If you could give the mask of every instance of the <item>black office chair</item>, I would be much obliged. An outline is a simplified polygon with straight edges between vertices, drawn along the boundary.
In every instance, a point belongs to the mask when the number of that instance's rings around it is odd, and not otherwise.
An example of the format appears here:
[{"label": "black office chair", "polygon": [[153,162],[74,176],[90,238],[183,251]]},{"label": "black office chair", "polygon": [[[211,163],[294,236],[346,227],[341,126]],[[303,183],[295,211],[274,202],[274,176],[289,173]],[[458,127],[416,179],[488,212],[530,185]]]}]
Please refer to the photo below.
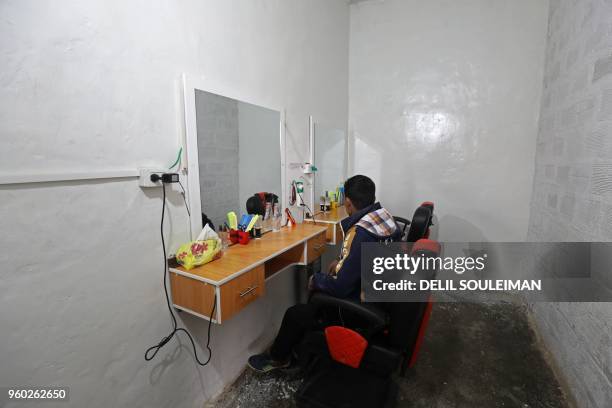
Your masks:
[{"label": "black office chair", "polygon": [[409,225],[410,225],[410,221],[408,219],[398,216],[393,216],[394,220],[401,231],[401,241],[405,240],[406,236],[406,230]]},{"label": "black office chair", "polygon": [[434,206],[433,202],[424,202],[415,210],[406,239],[407,242],[415,242],[422,238],[429,239],[430,227],[433,226],[433,216]]},{"label": "black office chair", "polygon": [[[334,297],[321,293],[315,293],[309,301],[323,309],[339,310],[351,318],[351,326],[330,326],[308,333],[298,350],[302,360],[309,361],[305,379],[295,395],[299,407],[333,408],[338,407],[394,407],[397,388],[391,377],[398,368],[402,376],[414,365],[425,333],[432,307],[431,298],[428,293],[422,294],[424,300],[417,302],[363,303]],[[425,210],[417,210],[411,224],[415,231],[422,231],[422,238],[413,244],[410,253],[414,256],[439,257],[440,246],[437,242],[423,238],[428,234],[433,206],[425,206]]]}]

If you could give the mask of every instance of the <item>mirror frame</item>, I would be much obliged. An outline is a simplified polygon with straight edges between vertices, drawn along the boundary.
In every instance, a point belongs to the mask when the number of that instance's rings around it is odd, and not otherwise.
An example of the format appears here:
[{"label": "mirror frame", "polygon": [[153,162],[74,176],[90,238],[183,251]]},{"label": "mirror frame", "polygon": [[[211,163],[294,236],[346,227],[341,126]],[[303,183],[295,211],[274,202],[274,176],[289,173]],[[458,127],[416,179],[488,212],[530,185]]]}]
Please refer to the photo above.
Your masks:
[{"label": "mirror frame", "polygon": [[195,240],[202,229],[201,222],[201,212],[202,214],[199,173],[199,161],[197,145],[197,123],[195,99],[196,90],[204,91],[279,112],[279,138],[281,182],[281,188],[279,202],[284,224],[285,215],[284,214],[286,191],[286,137],[285,133],[286,114],[284,108],[270,106],[246,96],[235,88],[230,86],[223,86],[201,77],[189,76],[183,73],[183,82],[185,138],[183,142],[187,173],[187,199],[191,213],[190,222],[190,231],[191,239]]}]

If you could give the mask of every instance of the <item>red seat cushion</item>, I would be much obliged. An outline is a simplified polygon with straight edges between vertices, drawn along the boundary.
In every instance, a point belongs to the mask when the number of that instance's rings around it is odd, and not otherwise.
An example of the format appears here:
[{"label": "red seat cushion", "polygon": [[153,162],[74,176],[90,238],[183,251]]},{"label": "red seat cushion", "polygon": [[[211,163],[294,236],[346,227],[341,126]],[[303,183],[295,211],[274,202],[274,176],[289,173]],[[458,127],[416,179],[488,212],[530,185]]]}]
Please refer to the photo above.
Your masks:
[{"label": "red seat cushion", "polygon": [[418,240],[414,245],[412,249],[412,255],[418,251],[426,251],[434,253],[439,255],[441,248],[440,243],[434,240],[424,238]]},{"label": "red seat cushion", "polygon": [[357,332],[347,328],[339,326],[330,326],[325,329],[325,334],[329,351],[333,359],[338,362],[354,368],[358,368],[368,344],[367,340]]}]

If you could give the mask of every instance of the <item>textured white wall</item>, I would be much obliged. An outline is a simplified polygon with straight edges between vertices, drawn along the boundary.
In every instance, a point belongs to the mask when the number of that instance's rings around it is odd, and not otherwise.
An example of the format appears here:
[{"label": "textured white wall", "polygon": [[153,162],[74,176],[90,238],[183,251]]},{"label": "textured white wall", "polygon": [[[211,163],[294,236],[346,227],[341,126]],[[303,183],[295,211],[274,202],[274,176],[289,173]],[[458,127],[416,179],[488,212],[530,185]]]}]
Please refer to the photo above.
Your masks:
[{"label": "textured white wall", "polygon": [[410,0],[387,0],[383,2],[362,2],[351,6],[349,108],[353,172],[368,174],[377,182],[379,199],[393,214],[410,217],[418,204],[424,200],[434,200],[439,221],[439,238],[445,240],[522,240],[526,239],[540,98],[541,94],[548,5],[547,0],[473,0],[465,1],[443,0],[426,1]]},{"label": "textured white wall", "polygon": [[[612,22],[612,4],[599,0],[587,1],[552,0],[551,5],[540,126],[538,138],[528,239],[538,241],[611,241],[612,235],[612,139],[610,132],[612,125],[612,36],[610,30]],[[532,305],[532,310],[543,338],[552,352],[569,383],[580,407],[599,408],[609,407],[612,399],[612,303],[539,303]]]},{"label": "textured white wall", "polygon": [[[91,170],[169,165],[176,155],[181,128],[180,74],[203,75],[223,88],[227,84],[258,101],[287,109],[288,162],[308,159],[308,114],[342,128],[347,120],[347,91],[348,8],[345,1],[258,0],[152,1],[72,1],[8,0],[0,2],[0,133],[3,137],[0,159],[0,173],[60,170]],[[71,387],[71,406],[198,407],[240,374],[248,355],[270,341],[286,306],[293,301],[290,272],[271,281],[266,297],[223,326],[212,328],[213,363],[203,370],[195,366],[186,338],[171,341],[152,363],[143,361],[144,350],[169,332],[170,323],[161,288],[162,258],[159,237],[160,191],[142,191],[135,180],[105,180],[88,183],[74,182],[0,187],[0,319],[2,323],[0,385],[66,385]],[[171,248],[188,239],[188,223],[180,195],[172,191],[167,231]],[[182,313],[181,319],[201,344],[205,339],[205,324]]]}]

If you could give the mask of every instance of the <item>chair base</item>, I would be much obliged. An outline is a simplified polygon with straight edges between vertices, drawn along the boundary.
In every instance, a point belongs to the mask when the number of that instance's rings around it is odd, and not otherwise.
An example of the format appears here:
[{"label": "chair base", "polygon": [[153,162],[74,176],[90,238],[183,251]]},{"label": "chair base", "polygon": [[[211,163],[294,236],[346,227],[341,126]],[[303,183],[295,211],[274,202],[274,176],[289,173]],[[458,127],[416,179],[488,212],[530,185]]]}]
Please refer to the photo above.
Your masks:
[{"label": "chair base", "polygon": [[333,362],[321,362],[314,370],[313,374],[306,378],[296,393],[296,401],[299,408],[394,408],[397,396],[397,384],[389,377],[380,377],[363,370],[355,369]]}]

